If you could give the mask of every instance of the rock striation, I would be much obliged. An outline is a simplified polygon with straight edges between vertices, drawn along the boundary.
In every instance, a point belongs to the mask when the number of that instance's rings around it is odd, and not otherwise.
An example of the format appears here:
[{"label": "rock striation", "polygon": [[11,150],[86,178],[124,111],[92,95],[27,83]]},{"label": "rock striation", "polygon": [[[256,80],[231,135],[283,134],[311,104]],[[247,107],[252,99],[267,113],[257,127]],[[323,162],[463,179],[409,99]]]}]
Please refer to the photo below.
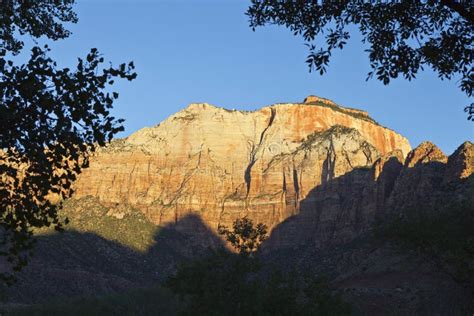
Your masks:
[{"label": "rock striation", "polygon": [[286,247],[311,246],[317,249],[321,249],[350,242],[371,230],[375,221],[385,221],[395,217],[402,217],[408,212],[424,212],[433,213],[444,207],[461,203],[474,204],[474,144],[466,141],[448,158],[440,149],[430,142],[424,142],[408,153],[406,160],[399,150],[380,156],[370,168],[356,168],[314,188],[306,196],[301,202],[298,214],[289,218],[275,228],[266,246],[270,249]]},{"label": "rock striation", "polygon": [[212,229],[216,229],[219,224],[230,225],[235,218],[247,215],[256,221],[266,223],[271,229],[289,217],[298,213],[301,203],[312,189],[339,177],[357,168],[369,168],[382,156],[398,150],[401,157],[405,157],[411,149],[407,139],[393,131],[378,124],[365,112],[340,106],[329,100],[309,95],[303,103],[274,104],[253,112],[229,110],[203,103],[190,105],[156,126],[142,129],[124,139],[117,140],[98,151],[92,159],[89,168],[83,171],[75,185],[75,198],[94,196],[104,205],[125,204],[141,210],[152,222],[159,225],[176,224],[184,217],[192,213],[199,216]]}]

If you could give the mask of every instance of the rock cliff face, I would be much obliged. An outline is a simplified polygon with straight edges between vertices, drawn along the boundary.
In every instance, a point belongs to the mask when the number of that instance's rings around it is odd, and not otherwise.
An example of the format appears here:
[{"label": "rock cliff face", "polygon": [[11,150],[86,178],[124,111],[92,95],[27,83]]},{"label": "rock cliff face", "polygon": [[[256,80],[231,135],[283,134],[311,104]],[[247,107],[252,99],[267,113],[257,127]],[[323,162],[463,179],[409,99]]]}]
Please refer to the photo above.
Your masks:
[{"label": "rock cliff face", "polygon": [[98,151],[75,184],[75,198],[93,195],[106,205],[126,204],[139,209],[155,224],[162,225],[179,222],[181,218],[191,213],[196,214],[213,230],[220,224],[229,225],[235,218],[247,215],[256,221],[265,223],[271,228],[299,212],[300,204],[313,188],[339,177],[359,167],[369,168],[382,155],[398,150],[402,158],[410,151],[410,145],[405,138],[373,121],[366,112],[342,107],[326,99],[310,96],[301,104],[277,104],[252,112],[232,111],[205,104],[192,104],[155,127],[145,128]]},{"label": "rock cliff face", "polygon": [[346,243],[370,230],[376,220],[384,221],[391,217],[401,217],[407,212],[435,212],[438,208],[455,203],[469,203],[474,206],[474,144],[465,141],[449,158],[431,142],[424,142],[408,153],[406,161],[399,150],[382,156],[369,168],[356,168],[312,189],[301,202],[298,214],[289,218],[275,228],[266,246],[270,249],[311,245],[317,249]]}]

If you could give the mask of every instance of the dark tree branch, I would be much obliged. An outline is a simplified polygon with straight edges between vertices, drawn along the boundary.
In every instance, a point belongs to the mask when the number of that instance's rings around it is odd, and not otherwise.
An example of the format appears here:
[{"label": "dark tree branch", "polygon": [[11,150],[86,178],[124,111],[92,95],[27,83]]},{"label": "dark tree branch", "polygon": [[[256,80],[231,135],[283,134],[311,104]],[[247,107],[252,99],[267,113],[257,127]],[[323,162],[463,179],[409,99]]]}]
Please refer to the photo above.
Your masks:
[{"label": "dark tree branch", "polygon": [[456,12],[461,16],[472,24],[474,24],[474,16],[473,12],[469,11],[464,5],[457,1],[447,0],[441,0],[441,3],[445,6]]},{"label": "dark tree branch", "polygon": [[[310,70],[316,70],[321,76],[325,73],[331,58],[331,51],[336,48],[343,49],[350,33],[343,30],[352,26],[357,26],[362,36],[362,41],[366,46],[371,69],[367,78],[375,78],[386,84],[401,76],[407,80],[415,79],[419,71],[423,71],[425,65],[430,67],[438,74],[439,78],[450,80],[459,76],[459,88],[470,98],[473,93],[474,79],[472,75],[473,61],[472,43],[474,39],[474,7],[469,1],[450,0],[428,1],[391,1],[363,2],[359,1],[335,2],[327,1],[322,4],[318,1],[288,1],[252,0],[252,4],[247,11],[250,21],[250,27],[255,28],[269,24],[285,26],[295,35],[302,36],[309,48],[309,54],[306,61]],[[473,106],[467,106],[464,111],[468,113],[468,119],[474,121]],[[335,23],[342,32],[322,31],[333,28]],[[318,36],[323,37],[316,42]]]}]

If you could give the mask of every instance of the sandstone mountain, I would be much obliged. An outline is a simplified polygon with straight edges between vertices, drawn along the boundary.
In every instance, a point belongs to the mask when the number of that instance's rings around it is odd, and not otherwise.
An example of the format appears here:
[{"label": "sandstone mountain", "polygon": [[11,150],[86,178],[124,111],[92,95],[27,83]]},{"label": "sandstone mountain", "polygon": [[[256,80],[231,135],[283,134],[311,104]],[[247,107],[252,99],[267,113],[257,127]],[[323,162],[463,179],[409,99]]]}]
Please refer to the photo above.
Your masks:
[{"label": "sandstone mountain", "polygon": [[310,96],[302,103],[272,105],[253,112],[227,110],[207,104],[192,104],[156,126],[140,130],[126,138],[117,140],[94,153],[88,169],[84,170],[74,185],[75,195],[65,203],[61,214],[70,218],[67,232],[60,234],[47,233],[39,236],[35,255],[31,263],[19,276],[19,282],[8,290],[10,302],[23,303],[42,302],[45,298],[118,293],[135,288],[153,286],[171,274],[179,262],[202,255],[207,247],[224,244],[215,232],[219,224],[230,225],[234,219],[245,216],[268,225],[271,232],[260,253],[264,262],[302,271],[322,271],[329,276],[334,286],[363,314],[462,314],[472,308],[472,292],[452,279],[443,269],[416,253],[401,253],[390,244],[373,238],[374,223],[426,210],[434,213],[438,207],[455,203],[467,203],[469,210],[474,204],[474,144],[466,141],[449,157],[429,141],[412,150],[406,138],[376,123],[366,112],[342,107],[326,99]]},{"label": "sandstone mountain", "polygon": [[320,185],[360,167],[370,167],[380,156],[398,150],[403,158],[411,149],[406,138],[376,123],[366,112],[342,107],[326,99],[310,96],[303,103],[291,104],[277,104],[252,112],[232,111],[205,104],[192,104],[155,127],[145,128],[124,139],[118,140],[98,152],[75,185],[75,197],[96,196],[103,205],[125,204],[139,209],[154,223],[160,225],[178,223],[180,219],[192,213],[197,215],[213,230],[220,224],[229,225],[235,218],[247,215],[256,221],[265,223],[271,228],[299,211],[300,203],[312,189]]}]

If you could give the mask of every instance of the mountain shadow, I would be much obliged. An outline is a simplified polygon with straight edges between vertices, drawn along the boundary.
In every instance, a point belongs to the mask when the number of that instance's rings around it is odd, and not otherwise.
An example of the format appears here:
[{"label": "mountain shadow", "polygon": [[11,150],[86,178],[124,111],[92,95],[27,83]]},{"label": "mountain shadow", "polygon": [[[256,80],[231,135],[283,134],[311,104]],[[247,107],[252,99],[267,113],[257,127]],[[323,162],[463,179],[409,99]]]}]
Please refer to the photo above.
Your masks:
[{"label": "mountain shadow", "polygon": [[401,249],[397,245],[374,234],[374,229],[393,220],[417,214],[429,217],[450,209],[451,205],[467,205],[465,211],[474,212],[474,174],[462,179],[453,176],[449,161],[420,161],[411,165],[408,161],[403,164],[397,157],[385,157],[375,163],[373,168],[359,168],[337,178],[332,178],[310,191],[300,203],[300,212],[284,221],[272,230],[272,234],[262,250],[262,257],[284,268],[323,273],[329,276],[333,284],[343,293],[346,300],[350,302],[363,314],[432,314],[461,315],[473,310],[473,284],[459,283],[429,256],[410,249]]},{"label": "mountain shadow", "polygon": [[[223,246],[222,242],[202,221],[199,216],[192,214],[182,218],[178,223],[156,229],[151,247],[143,251],[138,250],[117,241],[107,239],[96,233],[73,230],[67,230],[62,233],[53,233],[37,236],[34,253],[28,266],[19,273],[17,282],[11,287],[4,289],[6,296],[6,302],[26,304],[37,303],[43,303],[52,298],[59,300],[74,297],[87,297],[116,294],[129,291],[133,289],[146,288],[155,286],[175,271],[176,266],[181,262],[196,258],[206,254],[209,247],[216,247]],[[127,234],[118,228],[117,234]],[[132,223],[124,223],[133,227]]]}]

